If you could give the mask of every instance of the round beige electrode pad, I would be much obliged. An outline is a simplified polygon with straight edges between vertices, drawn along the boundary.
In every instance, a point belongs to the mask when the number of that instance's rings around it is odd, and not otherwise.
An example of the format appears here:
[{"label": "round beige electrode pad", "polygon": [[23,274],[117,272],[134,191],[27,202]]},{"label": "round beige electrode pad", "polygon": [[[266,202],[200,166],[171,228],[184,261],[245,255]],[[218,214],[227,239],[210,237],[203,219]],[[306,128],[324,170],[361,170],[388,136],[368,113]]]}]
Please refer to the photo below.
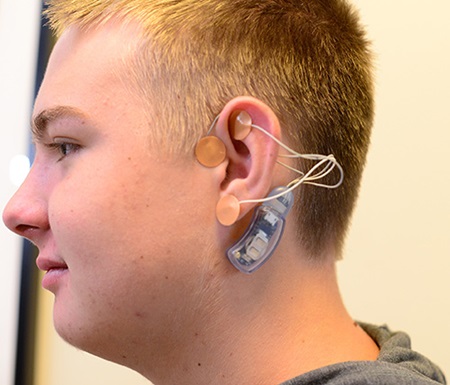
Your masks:
[{"label": "round beige electrode pad", "polygon": [[225,196],[221,197],[216,207],[216,215],[218,220],[222,225],[226,226],[230,226],[235,223],[239,216],[240,211],[240,207],[238,199],[232,195],[227,195]]},{"label": "round beige electrode pad", "polygon": [[218,137],[212,136],[208,136],[201,138],[195,149],[195,155],[197,159],[203,166],[211,168],[216,167],[223,162],[226,156],[226,148],[224,144]]},{"label": "round beige electrode pad", "polygon": [[246,111],[238,110],[233,112],[230,116],[229,122],[231,135],[234,139],[238,140],[242,140],[247,137],[251,130],[252,120],[250,115]]}]

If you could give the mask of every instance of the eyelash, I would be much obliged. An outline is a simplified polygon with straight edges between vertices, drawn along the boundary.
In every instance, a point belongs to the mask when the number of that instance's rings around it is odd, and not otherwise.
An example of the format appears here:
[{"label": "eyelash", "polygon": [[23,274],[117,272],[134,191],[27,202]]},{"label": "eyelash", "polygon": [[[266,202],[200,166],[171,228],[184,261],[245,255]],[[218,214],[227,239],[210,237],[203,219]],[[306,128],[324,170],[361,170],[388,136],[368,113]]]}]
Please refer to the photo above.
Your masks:
[{"label": "eyelash", "polygon": [[56,142],[48,144],[47,143],[47,147],[59,153],[62,156],[57,160],[60,161],[62,160],[69,155],[77,152],[81,147],[80,145],[68,142],[62,142],[64,141],[60,142]]}]

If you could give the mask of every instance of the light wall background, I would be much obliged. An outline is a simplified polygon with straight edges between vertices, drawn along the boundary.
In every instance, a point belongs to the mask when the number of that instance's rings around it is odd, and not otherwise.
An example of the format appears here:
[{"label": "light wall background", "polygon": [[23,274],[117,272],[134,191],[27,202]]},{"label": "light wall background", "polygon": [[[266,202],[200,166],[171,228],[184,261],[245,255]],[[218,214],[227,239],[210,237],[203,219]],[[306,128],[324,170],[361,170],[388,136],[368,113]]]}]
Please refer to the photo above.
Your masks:
[{"label": "light wall background", "polygon": [[[371,149],[360,198],[349,235],[344,260],[338,264],[342,292],[350,311],[356,319],[379,324],[386,323],[394,329],[406,330],[411,335],[414,347],[438,363],[450,377],[450,277],[450,173],[448,169],[448,150],[450,146],[450,22],[450,2],[446,0],[431,0],[427,3],[417,0],[352,0],[359,9],[366,25],[376,53],[377,81],[377,113]],[[75,350],[60,340],[51,327],[52,295],[42,292],[39,318],[38,385],[148,384],[144,379],[128,370]],[[11,194],[11,188],[5,181],[5,146],[25,140],[26,135],[11,128],[24,126],[17,123],[0,128],[1,176],[0,194]],[[5,229],[0,229],[3,258],[17,259],[18,249],[4,247]],[[4,71],[8,70],[2,66],[0,74],[3,86]],[[25,22],[17,16],[15,23]],[[18,77],[15,71],[7,73]]]},{"label": "light wall background", "polygon": [[[2,211],[8,199],[14,192],[17,187],[10,180],[10,163],[14,156],[28,154],[28,131],[36,64],[37,44],[39,33],[39,16],[40,2],[35,0],[0,0],[0,157],[0,210]],[[14,236],[0,223],[0,264],[1,268],[0,293],[0,385],[13,385],[18,317],[18,306],[20,281],[21,247],[22,243],[18,236]]]},{"label": "light wall background", "polygon": [[450,2],[446,0],[431,0],[426,3],[416,0],[353,0],[360,7],[377,55],[377,113],[371,149],[360,198],[347,246],[346,258],[339,265],[342,291],[348,306],[355,318],[377,323],[387,323],[394,329],[407,330],[412,337],[413,347],[439,363],[450,378],[450,357],[448,350],[450,343],[450,176],[448,157],[450,145],[450,25]]}]

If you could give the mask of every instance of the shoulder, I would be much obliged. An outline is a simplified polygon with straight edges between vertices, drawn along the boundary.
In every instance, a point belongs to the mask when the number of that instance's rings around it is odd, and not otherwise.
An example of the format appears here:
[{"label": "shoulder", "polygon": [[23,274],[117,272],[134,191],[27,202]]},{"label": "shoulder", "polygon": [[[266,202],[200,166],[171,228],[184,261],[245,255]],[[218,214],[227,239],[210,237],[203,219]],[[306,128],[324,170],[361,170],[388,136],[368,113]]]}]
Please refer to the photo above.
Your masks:
[{"label": "shoulder", "polygon": [[358,361],[341,363],[318,369],[302,375],[280,385],[312,385],[316,384],[325,385],[430,385],[446,384],[445,377],[438,367],[425,357],[411,349],[410,340],[407,334],[400,332],[393,333],[386,326],[378,327],[366,324],[360,324],[366,332],[380,347],[380,353],[377,361]]},{"label": "shoulder", "polygon": [[420,375],[441,384],[446,384],[444,375],[436,365],[423,355],[411,349],[411,342],[409,336],[403,332],[393,332],[386,326],[379,327],[367,324],[360,324],[366,332],[380,347],[380,353],[376,362],[389,365],[399,370],[408,372],[416,375]]},{"label": "shoulder", "polygon": [[372,362],[351,362],[334,365],[316,370],[305,374],[286,382],[280,385],[313,385],[317,384],[324,385],[426,385],[432,385],[445,384],[445,382],[440,382],[416,372],[395,364],[377,361]]}]

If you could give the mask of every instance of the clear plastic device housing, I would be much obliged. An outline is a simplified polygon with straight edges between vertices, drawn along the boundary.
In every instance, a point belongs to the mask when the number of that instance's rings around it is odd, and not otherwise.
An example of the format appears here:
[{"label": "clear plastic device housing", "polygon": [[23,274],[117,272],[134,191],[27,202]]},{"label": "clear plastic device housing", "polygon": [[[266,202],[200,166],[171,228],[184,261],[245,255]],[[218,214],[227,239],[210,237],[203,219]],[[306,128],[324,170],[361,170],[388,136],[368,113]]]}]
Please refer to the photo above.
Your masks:
[{"label": "clear plastic device housing", "polygon": [[[241,238],[231,247],[227,251],[227,256],[232,264],[240,271],[248,274],[253,272],[264,264],[270,258],[277,246],[282,236],[286,217],[292,207],[294,199],[291,191],[278,197],[265,202],[260,206],[256,208],[251,222],[248,228]],[[288,189],[285,187],[277,187],[270,193],[268,197],[275,196]]]}]

